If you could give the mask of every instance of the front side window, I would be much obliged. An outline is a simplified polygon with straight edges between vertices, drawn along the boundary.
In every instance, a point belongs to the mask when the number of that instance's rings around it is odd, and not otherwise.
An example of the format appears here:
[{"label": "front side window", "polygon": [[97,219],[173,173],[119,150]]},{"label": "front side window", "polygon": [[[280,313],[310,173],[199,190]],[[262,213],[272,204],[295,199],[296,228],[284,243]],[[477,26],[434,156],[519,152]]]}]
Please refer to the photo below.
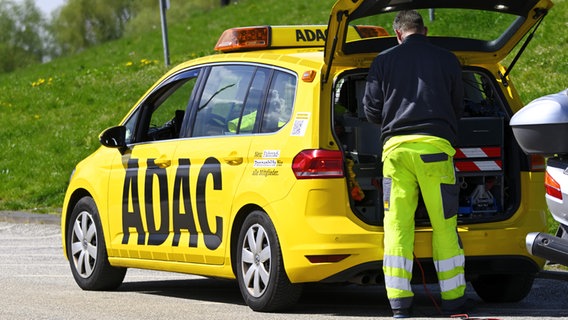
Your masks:
[{"label": "front side window", "polygon": [[179,138],[182,123],[188,102],[196,82],[196,78],[190,78],[178,82],[175,86],[168,90],[167,97],[164,101],[160,100],[160,104],[154,107],[151,115],[148,129],[146,131],[146,139],[149,141],[163,140]]},{"label": "front side window", "polygon": [[126,141],[128,144],[132,143],[175,139],[179,138],[185,113],[194,90],[199,74],[199,70],[193,70],[173,77],[169,79],[157,89],[135,110],[127,121],[123,125],[127,128],[126,137]]}]

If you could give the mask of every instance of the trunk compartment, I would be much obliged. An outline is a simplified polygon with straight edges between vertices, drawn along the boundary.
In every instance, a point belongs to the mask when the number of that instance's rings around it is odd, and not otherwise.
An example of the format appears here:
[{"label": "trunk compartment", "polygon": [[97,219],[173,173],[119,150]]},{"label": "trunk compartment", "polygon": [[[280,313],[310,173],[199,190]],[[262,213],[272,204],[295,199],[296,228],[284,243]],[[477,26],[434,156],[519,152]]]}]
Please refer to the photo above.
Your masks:
[{"label": "trunk compartment", "polygon": [[[489,76],[481,70],[465,70],[463,76],[466,89],[466,113],[459,123],[458,143],[454,159],[456,168],[456,178],[460,186],[459,223],[477,223],[507,219],[511,215],[517,205],[518,199],[508,196],[507,188],[519,179],[518,170],[519,164],[512,165],[513,160],[519,162],[519,156],[510,156],[514,149],[507,141],[511,140],[512,134],[506,125],[509,112]],[[383,215],[382,192],[382,175],[380,126],[367,122],[363,109],[362,98],[364,91],[366,74],[353,73],[345,76],[336,82],[334,114],[334,124],[336,136],[351,166],[348,170],[352,209],[357,216],[368,224],[382,225]],[[415,216],[417,225],[429,225],[429,219],[423,203],[419,201]],[[352,180],[356,182],[361,191],[352,191]]]}]

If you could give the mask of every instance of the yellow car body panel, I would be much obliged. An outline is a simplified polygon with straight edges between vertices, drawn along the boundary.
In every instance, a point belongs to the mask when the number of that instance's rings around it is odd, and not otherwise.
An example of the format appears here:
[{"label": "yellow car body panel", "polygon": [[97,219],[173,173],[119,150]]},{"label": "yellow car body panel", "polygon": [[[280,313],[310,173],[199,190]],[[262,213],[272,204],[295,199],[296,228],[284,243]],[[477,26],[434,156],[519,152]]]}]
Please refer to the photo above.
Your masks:
[{"label": "yellow car body panel", "polygon": [[[280,134],[288,138],[274,140],[274,136],[239,137],[240,141],[231,140],[226,146],[220,137],[196,141],[192,138],[168,144],[165,151],[153,144],[136,149],[136,153],[121,155],[115,150],[101,148],[91,157],[79,166],[69,186],[64,211],[68,213],[71,193],[78,189],[84,189],[95,198],[101,212],[110,261],[118,266],[137,267],[152,265],[151,269],[196,273],[211,276],[234,277],[231,271],[229,231],[233,228],[234,217],[244,205],[254,203],[267,212],[280,232],[294,236],[280,238],[286,270],[291,282],[317,282],[364,262],[382,260],[382,228],[364,224],[351,211],[344,179],[316,181],[297,181],[288,167],[297,151],[319,144],[334,149],[328,122],[318,123],[322,113],[330,111],[312,107],[318,103],[319,80],[311,84],[299,87],[294,118],[291,123],[298,117],[306,117],[310,120],[305,135],[298,139],[290,138],[291,125],[284,126]],[[280,151],[278,169],[262,170],[249,166],[244,170],[224,177],[224,181],[236,182],[231,188],[224,185],[222,193],[207,201],[207,212],[232,212],[229,216],[222,217],[222,226],[216,225],[215,216],[207,216],[209,227],[224,229],[222,246],[212,251],[204,248],[200,237],[198,247],[172,246],[173,234],[169,235],[160,246],[136,246],[137,233],[132,231],[126,244],[122,244],[124,236],[120,212],[124,176],[104,178],[112,168],[102,168],[103,172],[97,172],[94,164],[111,163],[111,167],[124,169],[129,158],[158,158],[163,154],[191,154],[190,186],[196,184],[199,168],[207,156],[217,154],[221,157],[239,153],[248,164],[260,159],[267,148]],[[542,189],[543,175],[539,173],[522,173],[523,201],[518,210],[522,214],[504,222],[459,227],[460,233],[467,255],[510,254],[529,256],[524,247],[524,238],[527,232],[544,229],[544,198],[532,195],[531,189]],[[294,69],[299,75],[308,70],[321,70],[321,52],[306,53],[291,49],[286,52],[235,53],[199,59],[194,64],[212,64],[227,61],[237,61],[255,63],[274,63],[276,56],[281,67]],[[418,257],[431,257],[431,230],[417,228],[416,253]],[[348,258],[338,263],[321,265],[310,263],[306,256],[324,254],[349,254]],[[144,193],[139,191],[139,201],[143,226],[147,230],[147,222]],[[323,105],[331,103],[324,97],[331,96],[331,86],[324,86],[320,99]],[[168,172],[168,195],[172,196],[174,175]],[[153,220],[160,221],[157,200],[153,200]],[[200,151],[195,145],[216,145],[216,148]],[[107,184],[112,187],[108,189],[109,201],[105,200],[106,193],[99,194]],[[187,232],[181,235],[179,243],[187,243],[189,239]],[[507,97],[511,106],[518,102],[518,96]],[[336,74],[348,69],[343,67],[332,69]],[[139,175],[137,184],[144,185],[144,178]],[[144,161],[138,161],[139,170],[144,170]],[[358,61],[370,61],[373,57],[369,56]],[[61,230],[67,229],[64,217]],[[154,184],[154,194],[160,188]],[[185,64],[177,69],[183,69],[189,65]],[[140,261],[148,258],[152,263]],[[233,199],[224,202],[217,199]],[[218,208],[219,204],[230,207]],[[93,181],[93,177],[101,178]]]},{"label": "yellow car body panel", "polygon": [[[364,1],[339,0],[332,10],[329,27],[311,26],[273,27],[273,47],[212,55],[180,64],[159,79],[134,106],[120,124],[138,136],[124,145],[100,148],[78,164],[69,184],[65,197],[61,222],[63,250],[67,256],[75,206],[82,198],[91,197],[97,207],[109,263],[114,267],[130,267],[179,272],[224,278],[236,278],[239,242],[246,218],[254,212],[264,212],[274,226],[285,273],[290,283],[351,281],[371,271],[380,274],[383,252],[382,220],[372,220],[381,215],[379,181],[367,172],[380,169],[376,166],[343,165],[340,176],[308,178],[296,175],[297,158],[308,149],[341,153],[345,162],[350,157],[366,156],[365,151],[349,148],[371,136],[363,115],[354,110],[342,114],[350,123],[337,132],[340,87],[349,81],[364,83],[365,75],[377,52],[343,52],[344,42],[394,40],[384,35],[368,38],[360,36],[354,28],[347,28],[345,17],[372,2]],[[513,195],[496,194],[502,201],[494,210],[464,213],[458,228],[467,259],[482,262],[473,268],[475,274],[503,274],[504,261],[526,261],[524,272],[535,273],[543,267],[544,261],[529,254],[524,245],[526,233],[546,230],[546,216],[542,168],[531,168],[528,160],[511,159],[520,155],[512,136],[505,134],[499,153],[507,154],[501,169],[493,173],[469,172],[461,174],[462,182],[475,182],[477,177],[499,177],[502,189]],[[496,52],[455,51],[466,72],[490,82],[500,101],[500,107],[513,113],[519,110],[523,105],[503,66],[498,62],[513,49],[509,42]],[[144,119],[144,112],[155,112],[146,105],[163,103],[170,91],[182,86],[195,80],[188,92],[191,96],[184,116],[180,136],[161,140],[141,138],[136,119]],[[276,80],[248,81],[249,91],[263,86],[264,108],[248,114],[251,134],[236,134],[240,118],[242,131],[246,101],[233,84],[218,88],[213,94],[206,94],[213,72],[232,77],[231,68],[250,72],[252,79],[262,71],[271,77],[283,76],[282,86],[277,91],[270,87]],[[197,120],[200,110],[209,108],[209,102],[228,112],[224,120],[231,124],[220,134],[191,134],[204,124]],[[432,256],[431,227],[423,220],[416,226],[415,253],[418,259],[429,260]],[[279,108],[280,117],[274,130],[262,131],[272,98],[288,101]],[[537,21],[528,20],[511,37],[511,43],[516,43]],[[365,200],[354,199],[352,185],[356,179],[366,187]],[[239,116],[229,116],[229,110],[239,103],[243,104]],[[549,0],[535,1],[535,7],[549,9],[552,5]],[[515,165],[508,168],[507,160],[514,160]],[[354,87],[358,97],[362,88]],[[497,117],[487,117],[494,123]]]}]

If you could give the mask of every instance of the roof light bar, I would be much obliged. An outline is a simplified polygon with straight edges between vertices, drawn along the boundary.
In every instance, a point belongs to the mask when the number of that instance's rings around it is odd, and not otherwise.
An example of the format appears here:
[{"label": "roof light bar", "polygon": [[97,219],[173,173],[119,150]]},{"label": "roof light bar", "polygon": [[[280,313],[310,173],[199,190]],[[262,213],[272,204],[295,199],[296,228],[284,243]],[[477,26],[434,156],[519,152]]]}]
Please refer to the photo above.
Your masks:
[{"label": "roof light bar", "polygon": [[[242,27],[229,29],[223,32],[216,45],[214,50],[225,52],[246,51],[273,48],[287,48],[318,47],[323,48],[327,37],[327,25],[292,25],[290,26],[268,26]],[[368,38],[390,36],[384,28],[376,26],[358,25],[356,26],[350,26],[347,33],[347,42]]]},{"label": "roof light bar", "polygon": [[269,27],[265,26],[266,27],[252,27],[234,28],[225,30],[215,46],[215,50],[226,52],[235,51],[242,49],[249,49],[254,48],[259,49],[268,47],[270,43],[269,34],[270,36]]}]

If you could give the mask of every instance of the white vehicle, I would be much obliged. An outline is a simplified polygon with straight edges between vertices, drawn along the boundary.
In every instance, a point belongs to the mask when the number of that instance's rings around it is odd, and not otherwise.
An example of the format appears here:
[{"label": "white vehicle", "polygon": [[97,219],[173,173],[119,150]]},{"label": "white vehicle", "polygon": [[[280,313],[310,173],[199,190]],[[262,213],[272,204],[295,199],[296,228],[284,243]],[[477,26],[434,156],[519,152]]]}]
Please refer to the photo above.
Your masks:
[{"label": "white vehicle", "polygon": [[552,262],[568,266],[568,139],[558,139],[558,137],[568,137],[568,89],[559,93],[545,96],[533,101],[513,116],[510,123],[516,138],[524,151],[530,154],[554,155],[547,159],[545,178],[546,202],[552,217],[560,224],[555,236],[549,234],[535,232],[527,234],[526,241],[527,250],[533,255],[544,258]]}]

